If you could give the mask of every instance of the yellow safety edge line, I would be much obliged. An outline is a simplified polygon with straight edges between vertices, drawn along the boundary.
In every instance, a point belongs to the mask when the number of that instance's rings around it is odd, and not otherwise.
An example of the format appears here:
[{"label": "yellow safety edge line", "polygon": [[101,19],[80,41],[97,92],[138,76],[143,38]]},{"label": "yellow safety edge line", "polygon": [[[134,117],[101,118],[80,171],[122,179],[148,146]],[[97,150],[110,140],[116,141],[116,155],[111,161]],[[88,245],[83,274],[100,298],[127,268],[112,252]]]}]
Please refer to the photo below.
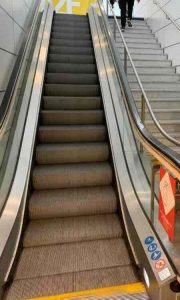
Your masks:
[{"label": "yellow safety edge line", "polygon": [[88,290],[77,292],[68,293],[59,295],[49,296],[42,297],[36,298],[32,298],[28,300],[56,300],[69,298],[76,297],[92,295],[91,296],[95,295],[100,296],[101,296],[113,293],[136,293],[145,292],[145,288],[143,284],[140,282],[137,283],[124,285],[116,286],[105,288],[96,289]]}]

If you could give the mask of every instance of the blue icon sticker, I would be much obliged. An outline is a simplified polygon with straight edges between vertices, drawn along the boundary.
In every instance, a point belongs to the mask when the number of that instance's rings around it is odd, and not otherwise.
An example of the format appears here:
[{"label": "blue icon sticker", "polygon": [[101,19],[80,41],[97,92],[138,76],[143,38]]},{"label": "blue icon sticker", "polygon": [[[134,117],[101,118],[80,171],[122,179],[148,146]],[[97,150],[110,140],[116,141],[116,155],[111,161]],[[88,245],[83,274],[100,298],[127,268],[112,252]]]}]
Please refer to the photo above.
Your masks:
[{"label": "blue icon sticker", "polygon": [[149,245],[154,241],[154,237],[152,236],[148,236],[145,240],[145,244],[148,245]]},{"label": "blue icon sticker", "polygon": [[161,252],[159,251],[154,251],[151,256],[151,259],[155,261],[156,260],[160,259],[161,255]]},{"label": "blue icon sticker", "polygon": [[154,252],[157,248],[157,244],[155,243],[151,243],[148,247],[148,251],[150,252]]}]

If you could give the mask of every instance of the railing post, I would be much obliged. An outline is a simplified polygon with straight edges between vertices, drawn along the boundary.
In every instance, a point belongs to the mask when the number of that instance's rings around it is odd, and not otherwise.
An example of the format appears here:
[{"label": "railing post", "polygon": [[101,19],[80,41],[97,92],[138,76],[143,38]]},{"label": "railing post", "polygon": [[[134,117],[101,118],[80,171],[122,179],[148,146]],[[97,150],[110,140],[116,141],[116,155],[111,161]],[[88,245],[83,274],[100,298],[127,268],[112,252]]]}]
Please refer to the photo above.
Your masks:
[{"label": "railing post", "polygon": [[[143,93],[141,96],[141,120],[144,125],[145,123],[145,101]],[[140,152],[143,153],[143,146],[144,145],[140,144]]]},{"label": "railing post", "polygon": [[160,166],[159,162],[155,159],[152,160],[151,171],[151,213],[150,220],[151,218],[151,223],[154,224],[154,206],[155,190],[155,176],[157,172],[158,171]]},{"label": "railing post", "polygon": [[107,4],[106,8],[107,18],[108,16],[108,0],[106,0],[106,6]]},{"label": "railing post", "polygon": [[124,48],[124,70],[127,76],[127,52],[125,46]]},{"label": "railing post", "polygon": [[114,39],[116,43],[116,22],[114,17]]}]

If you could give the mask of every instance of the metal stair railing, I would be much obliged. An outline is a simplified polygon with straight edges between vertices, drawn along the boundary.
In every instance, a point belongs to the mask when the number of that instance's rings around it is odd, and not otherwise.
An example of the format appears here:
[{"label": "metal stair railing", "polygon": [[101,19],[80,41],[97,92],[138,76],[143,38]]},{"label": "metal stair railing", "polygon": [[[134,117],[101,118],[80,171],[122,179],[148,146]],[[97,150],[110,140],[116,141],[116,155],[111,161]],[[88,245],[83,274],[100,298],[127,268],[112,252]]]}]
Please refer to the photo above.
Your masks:
[{"label": "metal stair railing", "polygon": [[[158,121],[151,107],[150,102],[145,91],[140,78],[137,71],[130,53],[126,42],[124,38],[119,24],[115,14],[109,1],[110,0],[106,0],[107,7],[106,8],[108,13],[109,7],[112,14],[114,22],[113,31],[114,40],[116,41],[116,27],[121,37],[124,47],[124,69],[127,76],[127,60],[128,58],[130,62],[135,75],[141,91],[141,120],[144,126],[145,124],[145,115],[146,105],[153,121],[160,132],[163,136],[173,144],[177,146],[180,146],[180,141],[178,141],[168,134],[162,127]],[[106,11],[104,5],[102,1],[98,0],[99,6],[102,11],[106,14]]]}]

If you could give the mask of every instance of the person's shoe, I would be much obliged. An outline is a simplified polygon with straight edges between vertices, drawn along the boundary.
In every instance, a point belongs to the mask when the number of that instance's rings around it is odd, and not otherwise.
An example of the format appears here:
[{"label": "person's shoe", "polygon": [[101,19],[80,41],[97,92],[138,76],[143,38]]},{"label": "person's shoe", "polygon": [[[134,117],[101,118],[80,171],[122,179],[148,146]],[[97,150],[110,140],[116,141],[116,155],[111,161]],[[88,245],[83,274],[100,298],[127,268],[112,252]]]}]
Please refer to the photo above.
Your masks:
[{"label": "person's shoe", "polygon": [[132,24],[130,19],[127,20],[128,27],[132,27]]},{"label": "person's shoe", "polygon": [[125,30],[125,26],[122,26],[121,29],[122,32],[126,31]]}]

